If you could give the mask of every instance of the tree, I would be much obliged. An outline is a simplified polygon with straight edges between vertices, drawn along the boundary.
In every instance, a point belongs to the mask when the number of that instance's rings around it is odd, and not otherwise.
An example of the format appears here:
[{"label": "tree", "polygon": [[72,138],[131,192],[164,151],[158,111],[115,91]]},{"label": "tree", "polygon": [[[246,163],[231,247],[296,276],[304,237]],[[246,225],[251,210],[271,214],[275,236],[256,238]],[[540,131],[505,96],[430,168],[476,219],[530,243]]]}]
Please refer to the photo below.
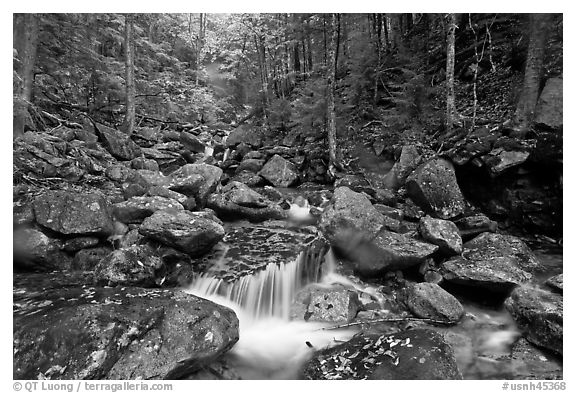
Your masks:
[{"label": "tree", "polygon": [[446,128],[448,132],[450,132],[456,120],[455,94],[454,89],[454,77],[455,55],[455,40],[456,18],[454,13],[449,13],[447,17],[448,24],[447,28],[447,49],[446,72]]},{"label": "tree", "polygon": [[532,121],[538,98],[542,71],[546,49],[550,24],[552,23],[553,14],[530,14],[529,40],[529,45],[525,67],[523,85],[521,95],[515,113],[515,122],[517,126],[517,130],[520,135],[525,135]]},{"label": "tree", "polygon": [[14,24],[13,45],[15,52],[14,76],[16,81],[14,88],[13,137],[16,137],[24,133],[24,128],[27,116],[29,116],[28,109],[31,103],[34,84],[34,69],[36,58],[38,39],[38,22],[36,14],[14,14],[13,19]]},{"label": "tree", "polygon": [[334,177],[337,169],[341,171],[342,167],[338,158],[338,151],[336,129],[335,93],[336,75],[337,66],[338,38],[339,18],[338,14],[331,14],[332,36],[328,51],[328,65],[326,73],[327,83],[327,119],[329,154],[329,174]]},{"label": "tree", "polygon": [[124,44],[125,52],[125,68],[126,90],[126,112],[122,129],[124,132],[130,135],[133,131],[135,123],[135,93],[134,70],[134,14],[127,14],[125,17],[125,40]]}]

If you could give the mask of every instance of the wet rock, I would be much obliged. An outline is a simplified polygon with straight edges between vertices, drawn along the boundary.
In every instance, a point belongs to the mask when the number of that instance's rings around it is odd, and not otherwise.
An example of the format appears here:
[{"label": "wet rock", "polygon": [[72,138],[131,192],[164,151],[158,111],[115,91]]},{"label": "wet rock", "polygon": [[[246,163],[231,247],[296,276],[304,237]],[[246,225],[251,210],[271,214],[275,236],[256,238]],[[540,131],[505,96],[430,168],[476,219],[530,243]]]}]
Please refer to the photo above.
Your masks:
[{"label": "wet rock", "polygon": [[528,159],[530,153],[526,151],[508,151],[502,148],[498,148],[493,150],[488,154],[482,157],[482,159],[489,171],[491,176],[495,177],[500,175],[508,169],[521,165]]},{"label": "wet rock", "polygon": [[388,173],[384,176],[384,183],[387,188],[394,191],[404,186],[407,178],[420,164],[422,162],[422,158],[414,145],[404,145],[402,149],[399,159]]},{"label": "wet rock", "polygon": [[205,151],[206,145],[199,140],[196,136],[188,132],[182,131],[179,137],[179,142],[183,145],[186,150],[193,152],[202,153]]},{"label": "wet rock", "polygon": [[113,214],[117,219],[126,224],[139,224],[146,218],[150,216],[156,211],[165,209],[184,210],[183,206],[178,202],[174,200],[159,196],[153,196],[149,197],[145,196],[139,196],[137,197],[133,197],[123,202],[117,203],[113,205]]},{"label": "wet rock", "polygon": [[546,81],[546,84],[542,92],[539,97],[537,106],[534,115],[534,122],[541,127],[557,130],[562,129],[563,125],[563,78],[551,78]]},{"label": "wet rock", "polygon": [[519,328],[524,331],[527,340],[537,345],[548,349],[560,355],[563,355],[563,299],[562,295],[552,293],[532,287],[518,287],[512,292],[510,296],[505,302],[506,309],[511,313]]},{"label": "wet rock", "polygon": [[527,245],[520,239],[511,235],[505,235],[485,232],[465,244],[466,256],[470,259],[486,259],[504,257],[509,258],[512,263],[525,270],[531,272],[538,270],[542,268],[537,258]]},{"label": "wet rock", "polygon": [[264,166],[258,174],[265,179],[277,187],[290,187],[296,184],[299,180],[299,176],[297,171],[295,165],[278,155],[274,155]]},{"label": "wet rock", "polygon": [[215,166],[206,164],[186,164],[171,174],[171,180],[170,189],[195,198],[198,206],[204,206],[209,195],[215,191],[219,183],[223,173],[221,169]]},{"label": "wet rock", "polygon": [[382,336],[373,334],[356,336],[346,343],[316,353],[310,361],[305,364],[303,374],[305,379],[337,379],[348,380],[371,379],[377,380],[398,379],[406,380],[429,379],[462,379],[462,375],[458,369],[452,348],[446,342],[440,334],[431,330],[415,329],[400,333]]},{"label": "wet rock", "polygon": [[356,293],[345,288],[326,288],[312,286],[302,289],[296,296],[290,311],[290,318],[293,320],[298,320],[324,322],[336,322],[338,323],[349,322],[354,319],[360,307],[360,302]]},{"label": "wet rock", "polygon": [[103,145],[116,159],[129,161],[141,155],[141,148],[129,138],[129,136],[119,131],[98,123],[95,129],[96,129],[97,134]]},{"label": "wet rock", "polygon": [[155,196],[167,198],[178,202],[182,204],[189,198],[185,195],[171,190],[163,186],[151,186],[146,193],[146,196],[154,197]]},{"label": "wet rock", "polygon": [[16,276],[14,282],[14,356],[13,379],[177,379],[196,371],[215,360],[233,346],[238,339],[238,321],[234,313],[229,309],[206,300],[177,291],[154,289],[115,287],[94,287],[85,276],[28,274],[24,276]]},{"label": "wet rock", "polygon": [[562,365],[551,355],[535,347],[522,337],[514,346],[512,350],[511,361],[515,378],[526,380],[559,380],[563,379],[563,374]]},{"label": "wet rock", "polygon": [[140,234],[144,236],[184,252],[191,255],[200,255],[206,253],[217,243],[224,237],[224,228],[218,223],[199,214],[187,211],[165,210],[161,210],[156,212],[151,216],[145,219],[139,229]]},{"label": "wet rock", "polygon": [[320,229],[332,240],[342,230],[350,228],[370,234],[374,236],[383,226],[386,218],[376,210],[365,195],[353,191],[346,187],[340,187],[335,189],[331,203],[325,208],[320,220]]},{"label": "wet rock", "polygon": [[74,253],[82,249],[94,247],[101,241],[98,237],[90,236],[80,236],[64,241],[62,249],[67,252]]},{"label": "wet rock", "polygon": [[459,216],[464,212],[465,202],[457,182],[453,166],[449,161],[442,159],[433,159],[418,167],[407,179],[406,183],[406,187],[409,197],[420,207],[427,213],[436,218],[449,219]]},{"label": "wet rock", "polygon": [[547,285],[557,292],[562,293],[563,293],[563,274],[559,274],[549,278],[545,283]]},{"label": "wet rock", "polygon": [[113,227],[109,206],[105,199],[99,194],[95,193],[85,193],[81,194],[67,191],[54,191],[50,190],[37,197],[33,203],[36,221],[41,225],[59,233],[67,235],[106,235],[112,233]]},{"label": "wet rock", "polygon": [[252,172],[253,173],[257,173],[264,167],[265,161],[266,160],[260,159],[250,159],[244,158],[240,163],[236,170],[237,173],[244,171]]},{"label": "wet rock", "polygon": [[148,287],[159,285],[162,278],[161,274],[165,272],[165,268],[161,260],[150,246],[146,245],[134,245],[129,247],[111,252],[99,262],[95,269],[95,279],[99,282],[105,285],[122,285]]},{"label": "wet rock", "polygon": [[483,214],[477,214],[470,216],[464,217],[456,221],[455,223],[459,230],[461,236],[463,240],[469,240],[484,232],[497,232],[498,226],[496,222],[491,220]]},{"label": "wet rock", "polygon": [[457,225],[450,221],[428,217],[424,217],[420,221],[418,229],[424,239],[431,243],[439,246],[439,251],[445,255],[450,256],[461,254],[463,246]]},{"label": "wet rock", "polygon": [[252,222],[259,222],[271,219],[285,219],[287,216],[286,212],[278,205],[272,202],[260,194],[252,190],[244,184],[233,181],[224,186],[222,190],[222,194],[213,194],[208,199],[207,206],[215,210],[220,217],[231,220],[245,218]]},{"label": "wet rock", "polygon": [[98,264],[113,251],[111,247],[107,246],[101,246],[85,249],[79,250],[74,256],[72,263],[71,269],[77,271],[93,272]]},{"label": "wet rock", "polygon": [[224,145],[228,148],[234,147],[239,144],[243,142],[257,148],[261,146],[263,138],[262,131],[257,128],[252,127],[245,125],[241,125],[232,131],[228,136]]},{"label": "wet rock", "polygon": [[132,168],[136,170],[141,169],[153,171],[159,171],[160,169],[158,164],[155,160],[149,159],[142,157],[137,157],[130,162],[131,168]]},{"label": "wet rock", "polygon": [[61,270],[65,270],[69,268],[72,262],[71,258],[61,251],[62,244],[60,240],[50,238],[40,231],[34,228],[16,228],[13,233],[13,256],[14,268],[18,270],[44,271]]},{"label": "wet rock", "polygon": [[412,313],[421,318],[428,318],[445,322],[456,323],[461,319],[465,312],[463,306],[456,298],[436,284],[426,282],[424,283],[419,283],[409,286],[406,291],[406,304]]}]

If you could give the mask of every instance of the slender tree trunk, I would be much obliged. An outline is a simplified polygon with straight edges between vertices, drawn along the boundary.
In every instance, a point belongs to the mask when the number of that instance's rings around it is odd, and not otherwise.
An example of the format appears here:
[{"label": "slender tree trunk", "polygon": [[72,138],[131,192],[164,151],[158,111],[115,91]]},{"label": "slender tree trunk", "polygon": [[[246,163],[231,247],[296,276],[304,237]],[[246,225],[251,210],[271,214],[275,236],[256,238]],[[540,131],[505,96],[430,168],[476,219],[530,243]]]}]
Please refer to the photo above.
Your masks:
[{"label": "slender tree trunk", "polygon": [[124,45],[125,51],[125,68],[126,90],[126,112],[122,128],[123,131],[129,135],[133,133],[135,122],[135,93],[134,70],[134,14],[127,14],[125,17],[125,41]]},{"label": "slender tree trunk", "polygon": [[522,91],[515,114],[515,118],[520,134],[524,136],[531,124],[538,99],[542,70],[548,37],[549,27],[552,21],[552,14],[530,14],[530,39],[524,75]]},{"label": "slender tree trunk", "polygon": [[390,14],[390,24],[391,28],[390,30],[391,42],[391,46],[393,50],[402,51],[402,34],[401,30],[400,21],[402,14]]},{"label": "slender tree trunk", "polygon": [[196,42],[196,57],[197,55],[196,64],[196,72],[195,85],[198,86],[199,84],[199,76],[201,67],[202,55],[203,44],[204,40],[205,28],[205,14],[200,13],[199,18],[199,30]]},{"label": "slender tree trunk", "polygon": [[311,30],[310,25],[310,21],[311,20],[307,19],[306,24],[307,28],[306,29],[306,44],[308,49],[307,51],[308,65],[307,69],[310,74],[313,70],[313,58],[312,43],[310,31]]},{"label": "slender tree trunk", "polygon": [[331,17],[332,33],[332,37],[328,52],[328,57],[329,61],[326,74],[327,80],[327,119],[329,154],[329,168],[328,172],[332,178],[334,177],[337,169],[341,170],[342,168],[338,158],[338,151],[336,129],[335,93],[337,59],[336,57],[338,41],[338,18],[337,14],[332,14]]},{"label": "slender tree trunk", "polygon": [[36,58],[38,39],[38,17],[34,14],[13,14],[13,20],[14,24],[13,47],[17,52],[17,57],[14,67],[16,82],[14,85],[13,102],[14,109],[13,118],[13,136],[14,138],[24,133],[26,120],[29,115],[28,108],[31,103],[34,84],[34,69]]},{"label": "slender tree trunk", "polygon": [[448,22],[447,39],[447,52],[446,75],[446,83],[447,87],[446,98],[446,127],[447,131],[451,131],[455,122],[456,112],[455,103],[454,80],[455,50],[455,40],[456,20],[454,12],[447,15]]}]

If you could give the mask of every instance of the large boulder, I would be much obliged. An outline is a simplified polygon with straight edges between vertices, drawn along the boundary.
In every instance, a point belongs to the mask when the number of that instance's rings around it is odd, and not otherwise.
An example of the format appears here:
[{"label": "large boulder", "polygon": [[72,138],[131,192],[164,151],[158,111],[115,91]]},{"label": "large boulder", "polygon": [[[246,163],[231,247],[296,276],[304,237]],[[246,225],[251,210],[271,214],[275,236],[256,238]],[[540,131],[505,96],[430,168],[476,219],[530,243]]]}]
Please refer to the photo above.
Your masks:
[{"label": "large boulder", "polygon": [[460,236],[457,226],[452,222],[447,220],[437,219],[429,217],[423,217],[421,220],[418,228],[420,233],[425,240],[431,243],[439,246],[439,251],[448,256],[459,255],[462,251],[462,239]]},{"label": "large boulder", "polygon": [[393,166],[391,170],[384,176],[383,183],[387,189],[396,191],[405,184],[407,177],[420,165],[422,158],[414,145],[404,145],[402,149],[399,159]]},{"label": "large boulder", "polygon": [[186,164],[186,160],[185,160],[180,153],[173,151],[166,150],[162,150],[155,148],[141,148],[143,154],[145,158],[155,160],[158,164],[160,170],[163,174],[168,175],[175,171],[177,169]]},{"label": "large boulder", "polygon": [[421,208],[427,213],[436,218],[449,219],[459,216],[464,212],[465,206],[465,202],[457,182],[453,166],[448,160],[437,158],[426,162],[420,166],[407,178],[406,187],[409,197]]},{"label": "large boulder", "polygon": [[338,323],[349,322],[354,319],[361,305],[356,292],[350,290],[342,287],[329,288],[314,286],[310,286],[301,290],[296,296],[290,310],[290,318],[294,320],[298,320],[324,322],[336,322]]},{"label": "large boulder", "polygon": [[85,193],[81,194],[68,191],[51,190],[42,194],[35,199],[33,203],[36,220],[40,225],[62,234],[67,235],[86,235],[90,234],[101,235],[107,235],[113,233],[113,224],[110,212],[110,208],[106,200],[102,195],[95,193]]},{"label": "large boulder", "polygon": [[445,280],[456,284],[485,289],[492,292],[507,293],[516,286],[533,278],[531,272],[539,268],[539,264],[535,256],[521,240],[513,236],[496,234],[486,232],[464,244],[464,249],[462,255],[448,260],[441,265],[442,274]]},{"label": "large boulder", "polygon": [[452,323],[456,323],[461,319],[465,312],[463,306],[456,298],[436,284],[425,282],[411,285],[406,289],[406,298],[405,303],[412,313],[421,318],[429,318],[434,320]]},{"label": "large boulder", "polygon": [[551,78],[548,79],[544,88],[540,95],[534,115],[535,116],[534,120],[535,124],[551,129],[556,130],[562,129],[563,125],[563,78]]},{"label": "large boulder", "polygon": [[14,267],[18,270],[51,271],[49,270],[67,270],[72,265],[72,259],[60,250],[62,246],[62,241],[48,237],[42,232],[34,228],[21,228],[14,229],[13,236],[13,255]]},{"label": "large boulder", "polygon": [[467,216],[460,219],[455,222],[456,225],[460,231],[460,235],[464,241],[470,240],[480,234],[486,232],[497,232],[498,226],[496,222],[489,219],[486,215],[482,214],[474,214],[476,215]]},{"label": "large boulder", "polygon": [[159,285],[162,278],[159,274],[164,266],[161,259],[155,255],[154,251],[149,245],[134,245],[127,248],[116,250],[110,253],[98,263],[95,269],[95,277],[97,281],[107,285],[122,285],[148,287]]},{"label": "large boulder", "polygon": [[299,175],[294,164],[280,156],[276,154],[269,160],[266,163],[262,169],[258,174],[276,187],[290,187],[296,184],[299,180]]},{"label": "large boulder", "polygon": [[231,148],[241,143],[245,143],[253,147],[257,148],[261,146],[263,138],[262,132],[260,129],[252,127],[245,125],[241,125],[235,129],[230,133],[226,139],[225,144],[226,148]]},{"label": "large boulder", "polygon": [[207,252],[224,237],[225,231],[221,224],[203,214],[184,210],[159,210],[149,217],[145,219],[139,229],[140,234],[144,236],[194,256],[203,254]]},{"label": "large boulder", "polygon": [[194,135],[185,131],[181,131],[179,138],[179,142],[189,151],[199,153],[204,153],[206,145],[203,143]]},{"label": "large boulder", "polygon": [[132,223],[137,224],[141,223],[146,218],[150,216],[155,212],[159,210],[167,209],[184,210],[182,204],[174,200],[159,196],[141,196],[137,197],[132,197],[126,201],[114,204],[113,209],[114,216],[123,223],[128,224]]},{"label": "large boulder", "polygon": [[453,350],[446,342],[440,333],[430,330],[414,329],[405,332],[388,335],[367,334],[357,335],[347,342],[329,349],[322,350],[314,355],[312,359],[305,364],[303,372],[305,379],[324,380],[332,379],[353,380],[369,379],[376,380],[396,380],[463,379],[457,366]]},{"label": "large boulder", "polygon": [[99,138],[106,149],[117,159],[122,160],[129,161],[141,155],[141,148],[131,140],[129,136],[119,131],[101,124],[98,124],[95,128]]},{"label": "large boulder", "polygon": [[174,191],[179,192],[188,196],[193,196],[200,207],[204,206],[209,195],[215,191],[219,183],[223,173],[222,169],[212,165],[204,164],[186,164],[171,174],[171,183],[169,188]]},{"label": "large boulder", "polygon": [[204,299],[178,291],[124,287],[95,287],[88,276],[57,273],[17,275],[14,279],[13,341],[14,345],[13,379],[63,379],[68,380],[91,379],[176,379],[181,378],[209,364],[231,348],[238,339],[238,321],[233,311]]},{"label": "large boulder", "polygon": [[519,328],[523,330],[528,341],[562,355],[563,353],[563,299],[562,295],[548,292],[537,288],[522,286],[515,289],[510,296],[505,302],[506,309],[511,313]]}]

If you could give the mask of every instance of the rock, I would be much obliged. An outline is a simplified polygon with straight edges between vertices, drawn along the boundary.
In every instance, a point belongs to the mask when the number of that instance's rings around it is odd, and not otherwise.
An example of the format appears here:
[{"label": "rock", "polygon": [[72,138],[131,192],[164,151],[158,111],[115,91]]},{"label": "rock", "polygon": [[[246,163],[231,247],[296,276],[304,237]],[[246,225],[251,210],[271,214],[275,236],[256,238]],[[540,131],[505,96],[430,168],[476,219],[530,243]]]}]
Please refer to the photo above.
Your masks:
[{"label": "rock", "polygon": [[111,180],[115,182],[126,182],[127,180],[134,171],[122,164],[113,164],[106,168],[105,175]]},{"label": "rock", "polygon": [[537,126],[555,130],[561,130],[563,126],[563,78],[551,78],[546,81],[545,86],[538,100],[534,115],[534,121]]},{"label": "rock", "polygon": [[158,172],[160,169],[158,164],[155,160],[149,159],[142,157],[137,157],[130,162],[131,168],[136,169],[134,170],[142,169],[147,170],[154,171]]},{"label": "rock", "polygon": [[464,217],[460,219],[455,222],[460,232],[460,234],[463,240],[469,240],[475,237],[479,234],[486,232],[497,232],[498,226],[496,222],[491,220],[483,214],[477,214],[470,216]]},{"label": "rock", "polygon": [[98,244],[100,240],[98,237],[90,236],[81,236],[73,238],[64,241],[62,249],[67,252],[74,253],[82,249],[94,247]]},{"label": "rock", "polygon": [[390,190],[396,191],[404,185],[408,176],[419,166],[422,161],[422,158],[414,145],[404,145],[399,158],[392,168],[385,176],[383,181],[385,186]]},{"label": "rock", "polygon": [[150,186],[156,186],[167,187],[170,185],[171,179],[170,177],[166,176],[161,173],[157,171],[153,171],[144,169],[140,169],[136,171]]},{"label": "rock", "polygon": [[299,180],[299,176],[295,166],[290,162],[278,155],[274,155],[270,160],[268,160],[262,169],[258,174],[276,187],[290,187],[295,185]]},{"label": "rock", "polygon": [[331,241],[342,230],[349,228],[364,232],[374,236],[383,226],[386,218],[376,210],[365,195],[353,191],[346,187],[340,187],[335,189],[331,203],[325,208],[320,221],[319,227]]},{"label": "rock", "polygon": [[69,380],[92,379],[136,380],[159,379],[177,379],[197,371],[218,358],[232,347],[238,339],[238,321],[234,313],[229,309],[206,300],[178,291],[123,287],[94,287],[88,279],[78,275],[27,274],[14,277],[14,342],[13,379],[62,379]]},{"label": "rock", "polygon": [[421,165],[407,178],[406,187],[409,197],[421,208],[427,213],[436,218],[449,219],[459,216],[464,212],[465,202],[457,182],[453,166],[448,160],[437,158],[439,159],[433,159]]},{"label": "rock", "polygon": [[559,274],[549,278],[545,283],[547,285],[551,288],[557,292],[562,293],[563,293],[563,274]]},{"label": "rock", "polygon": [[137,197],[133,197],[123,202],[117,203],[113,205],[113,214],[117,219],[126,224],[138,224],[158,210],[170,209],[179,210],[184,210],[183,206],[178,202],[174,200],[159,196],[153,196],[149,197],[145,196],[141,196]]},{"label": "rock", "polygon": [[144,236],[194,256],[203,254],[207,252],[224,237],[224,228],[218,223],[197,213],[193,213],[185,210],[181,211],[171,210],[161,210],[156,212],[151,216],[145,219],[139,229],[140,234]]},{"label": "rock", "polygon": [[293,320],[298,320],[324,322],[334,322],[341,323],[353,321],[360,307],[360,302],[356,293],[345,288],[326,288],[309,286],[298,292],[290,309],[290,318]]},{"label": "rock", "polygon": [[255,187],[262,186],[266,181],[260,176],[254,173],[249,171],[244,170],[236,173],[230,180],[235,181],[245,184],[250,187]]},{"label": "rock", "polygon": [[114,251],[110,253],[98,263],[95,269],[95,279],[99,282],[105,285],[121,285],[147,287],[155,286],[160,284],[163,277],[159,275],[165,272],[165,268],[160,258],[156,256],[154,251],[149,245],[134,245],[123,249]]},{"label": "rock", "polygon": [[247,172],[257,173],[264,167],[265,161],[266,160],[260,159],[250,159],[244,158],[240,163],[236,170],[236,173],[239,173],[243,171],[249,171]]},{"label": "rock", "polygon": [[354,380],[367,379],[380,380],[455,379],[462,379],[462,375],[458,369],[452,348],[446,343],[441,334],[431,330],[415,329],[390,335],[363,334],[355,336],[347,342],[318,352],[304,366],[303,373],[304,379],[331,379]]},{"label": "rock", "polygon": [[117,159],[122,160],[129,161],[141,155],[141,148],[129,138],[129,136],[119,131],[101,124],[98,124],[95,128],[98,136],[105,148]]},{"label": "rock", "polygon": [[397,198],[394,192],[390,190],[378,188],[374,189],[374,195],[372,196],[375,202],[378,203],[385,205],[394,207],[397,203]]},{"label": "rock", "polygon": [[235,129],[230,133],[226,139],[225,144],[226,148],[231,148],[243,142],[257,148],[261,146],[263,138],[262,131],[256,128],[245,125],[241,125]]},{"label": "rock", "polygon": [[489,170],[491,176],[494,177],[498,176],[510,168],[518,166],[524,163],[529,157],[530,153],[526,151],[507,151],[502,148],[498,148],[491,151],[486,155],[481,157]]},{"label": "rock", "polygon": [[140,173],[145,171],[143,170],[137,170],[139,171],[132,170],[125,181],[121,185],[122,192],[125,200],[135,196],[141,196],[145,194],[151,186],[147,179]]},{"label": "rock", "polygon": [[375,192],[374,190],[365,178],[357,175],[346,175],[341,178],[335,181],[334,186],[337,187],[346,187],[356,192],[360,193],[364,192],[372,196]]},{"label": "rock", "polygon": [[67,270],[70,266],[72,262],[71,258],[59,250],[62,246],[61,241],[49,237],[37,229],[31,228],[21,228],[14,229],[13,236],[13,259],[15,269],[22,270],[42,271],[61,270]]},{"label": "rock", "polygon": [[278,205],[268,201],[268,204],[261,207],[255,207],[243,206],[232,202],[227,194],[213,194],[208,199],[207,206],[216,211],[219,216],[226,220],[247,219],[252,222],[259,222],[267,220],[282,219],[287,219],[287,213]]},{"label": "rock", "polygon": [[177,169],[186,164],[186,160],[182,156],[180,153],[172,151],[165,150],[161,150],[154,148],[141,148],[143,154],[145,158],[155,160],[158,164],[161,171],[164,175],[169,175]]},{"label": "rock", "polygon": [[519,239],[512,236],[488,233],[484,233],[474,239],[464,244],[464,249],[462,255],[451,259],[442,264],[441,268],[442,274],[445,280],[452,283],[480,288],[499,293],[506,293],[522,283],[526,282],[532,278],[531,271],[539,269],[539,263],[527,246]]},{"label": "rock", "polygon": [[519,328],[524,331],[526,339],[534,344],[548,349],[560,355],[563,355],[563,299],[562,295],[552,293],[539,289],[531,287],[518,287],[512,292],[510,296],[505,302],[505,307],[511,313]]},{"label": "rock", "polygon": [[110,247],[105,246],[97,247],[79,250],[75,255],[71,265],[72,270],[79,271],[92,272],[100,262],[106,257],[113,251]]},{"label": "rock", "polygon": [[35,199],[33,203],[36,221],[41,225],[59,233],[67,235],[107,235],[112,233],[113,225],[109,206],[105,199],[100,195],[96,193],[85,193],[81,194],[68,191],[54,191],[50,190],[42,194]]},{"label": "rock", "polygon": [[146,196],[154,197],[155,196],[167,198],[178,202],[181,204],[185,203],[188,197],[185,195],[171,190],[163,186],[153,186],[146,192]]},{"label": "rock", "polygon": [[179,138],[179,142],[189,151],[199,153],[204,153],[205,150],[207,146],[203,143],[194,135],[185,131],[181,131]]},{"label": "rock", "polygon": [[420,233],[425,240],[440,247],[439,251],[445,255],[450,256],[461,254],[463,246],[457,225],[450,221],[428,217],[421,218],[418,229]]},{"label": "rock", "polygon": [[202,207],[206,204],[208,196],[215,191],[219,183],[223,173],[221,169],[215,166],[206,164],[186,164],[171,174],[171,178],[170,189],[179,192],[188,196],[194,196],[198,205]]},{"label": "rock", "polygon": [[438,285],[433,283],[424,282],[411,285],[406,289],[406,304],[412,313],[421,318],[429,318],[434,320],[438,320],[451,323],[456,323],[461,319],[465,312],[463,307],[457,299]]},{"label": "rock", "polygon": [[385,216],[389,217],[396,220],[402,221],[404,218],[404,212],[400,209],[388,206],[389,205],[381,204],[374,204],[374,208],[379,212]]},{"label": "rock", "polygon": [[527,380],[559,380],[563,379],[563,374],[562,365],[551,355],[535,347],[522,337],[513,347],[511,357],[511,361],[514,372],[514,377],[518,379]]},{"label": "rock", "polygon": [[19,201],[13,200],[13,210],[12,208],[13,215],[13,226],[30,225],[35,221],[34,213],[32,205],[26,201]]}]

